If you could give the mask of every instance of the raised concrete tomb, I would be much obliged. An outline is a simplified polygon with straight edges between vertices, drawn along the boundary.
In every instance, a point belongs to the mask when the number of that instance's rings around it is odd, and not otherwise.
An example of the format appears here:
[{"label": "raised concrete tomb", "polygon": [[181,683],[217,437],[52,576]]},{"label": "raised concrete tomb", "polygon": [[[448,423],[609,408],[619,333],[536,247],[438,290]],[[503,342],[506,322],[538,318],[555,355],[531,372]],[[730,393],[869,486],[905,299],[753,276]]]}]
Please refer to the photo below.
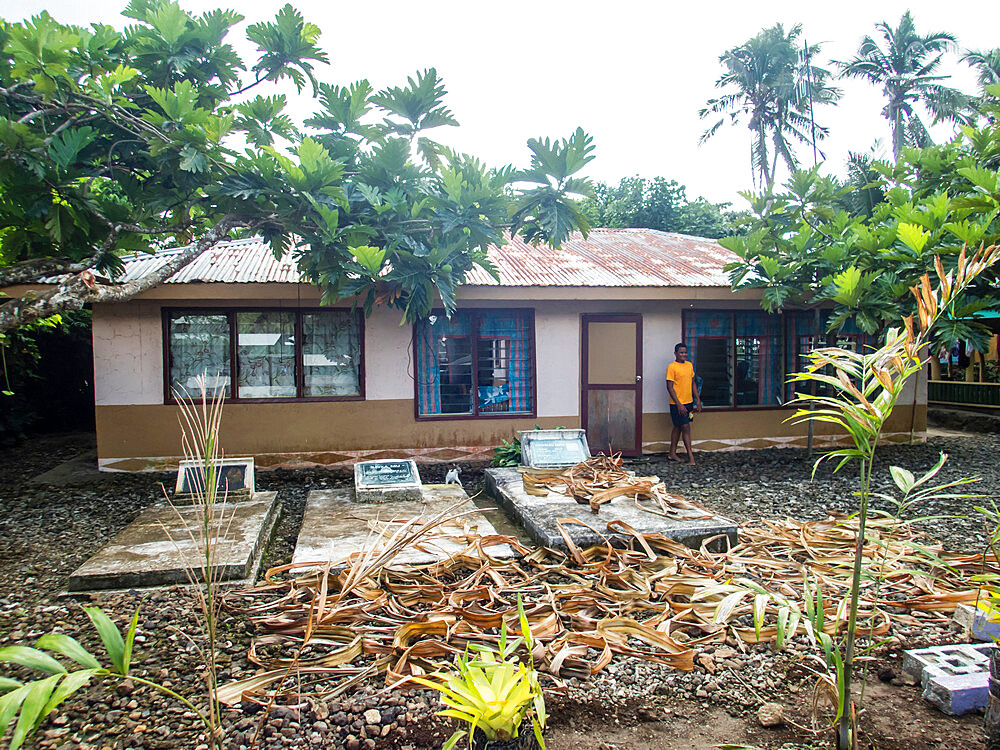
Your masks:
[{"label": "raised concrete tomb", "polygon": [[[384,549],[394,530],[410,519],[417,518],[424,522],[429,521],[450,507],[462,503],[455,513],[462,514],[401,551],[393,561],[398,564],[418,564],[445,559],[466,548],[470,535],[487,536],[498,534],[483,512],[468,497],[461,487],[453,485],[422,485],[420,499],[373,503],[356,502],[350,489],[313,490],[308,495],[302,523],[292,562],[343,565],[351,555],[371,548]],[[491,557],[512,557],[514,552],[507,544],[496,544],[485,549]]]},{"label": "raised concrete tomb", "polygon": [[709,546],[714,550],[725,550],[727,542],[734,547],[737,541],[737,525],[731,520],[717,516],[701,519],[673,519],[642,510],[628,499],[620,498],[601,506],[599,513],[591,513],[589,506],[580,504],[567,496],[550,491],[545,497],[530,496],[524,491],[522,475],[514,468],[490,468],[485,471],[486,491],[516,520],[521,523],[536,543],[543,546],[567,550],[567,545],[559,530],[559,519],[576,519],[594,529],[575,523],[562,523],[574,544],[581,548],[603,543],[602,536],[616,543],[626,544],[631,537],[625,533],[607,530],[608,522],[621,521],[643,534],[658,533],[692,548],[698,548],[705,539],[722,536]]},{"label": "raised concrete tomb", "polygon": [[[70,592],[147,587],[188,583],[186,568],[199,566],[201,554],[188,529],[195,530],[195,506],[177,506],[176,510],[165,503],[147,508],[132,522],[70,576],[67,587]],[[269,539],[278,515],[276,492],[260,492],[248,501],[228,503],[224,525],[227,532],[219,544],[216,554],[222,580],[237,582],[251,581],[255,575],[263,549]],[[227,521],[232,512],[232,522]]]}]

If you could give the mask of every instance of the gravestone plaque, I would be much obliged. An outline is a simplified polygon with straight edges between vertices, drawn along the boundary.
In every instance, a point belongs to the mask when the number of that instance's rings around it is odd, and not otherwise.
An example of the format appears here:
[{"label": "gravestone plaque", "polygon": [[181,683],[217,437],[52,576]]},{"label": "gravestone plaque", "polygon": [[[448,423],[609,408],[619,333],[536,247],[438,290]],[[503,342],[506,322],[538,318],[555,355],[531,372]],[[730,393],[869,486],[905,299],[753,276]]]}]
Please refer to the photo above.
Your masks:
[{"label": "gravestone plaque", "polygon": [[[251,456],[242,458],[227,458],[214,462],[216,469],[217,499],[221,500],[224,492],[228,500],[245,499],[254,495],[255,489],[255,479],[254,460]],[[204,491],[205,477],[205,466],[203,462],[186,460],[180,461],[175,488],[175,496],[182,498],[191,498],[197,490]]]},{"label": "gravestone plaque", "polygon": [[584,429],[565,429],[563,430],[528,430],[519,432],[522,449],[522,461],[524,465],[536,468],[561,468],[575,465],[591,457]]},{"label": "gravestone plaque", "polygon": [[420,479],[415,462],[411,459],[382,459],[370,461],[359,462],[354,465],[355,477],[355,500],[359,502],[383,502],[401,500],[420,500],[422,496]]}]

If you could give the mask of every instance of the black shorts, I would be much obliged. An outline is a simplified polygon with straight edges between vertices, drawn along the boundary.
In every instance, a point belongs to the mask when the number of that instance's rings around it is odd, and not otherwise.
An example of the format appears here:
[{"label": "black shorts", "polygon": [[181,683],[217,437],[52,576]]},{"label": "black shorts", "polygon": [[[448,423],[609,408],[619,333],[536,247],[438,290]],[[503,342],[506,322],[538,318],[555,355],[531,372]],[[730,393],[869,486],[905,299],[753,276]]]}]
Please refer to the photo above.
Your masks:
[{"label": "black shorts", "polygon": [[675,427],[681,427],[688,424],[692,421],[691,417],[694,405],[693,402],[685,405],[687,410],[686,415],[681,416],[677,405],[673,403],[670,404],[670,412],[672,421]]}]

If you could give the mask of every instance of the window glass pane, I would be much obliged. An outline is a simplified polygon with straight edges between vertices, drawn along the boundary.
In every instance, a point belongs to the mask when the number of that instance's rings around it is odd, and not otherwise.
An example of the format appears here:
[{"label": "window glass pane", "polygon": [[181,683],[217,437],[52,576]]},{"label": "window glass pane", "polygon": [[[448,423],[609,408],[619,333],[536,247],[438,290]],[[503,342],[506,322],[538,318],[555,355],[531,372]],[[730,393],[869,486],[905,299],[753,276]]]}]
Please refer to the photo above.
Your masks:
[{"label": "window glass pane", "polygon": [[418,408],[420,415],[470,415],[494,413],[531,413],[534,408],[533,379],[533,327],[530,311],[489,310],[457,313],[449,320],[443,316],[433,315],[415,325],[414,329]]},{"label": "window glass pane", "polygon": [[736,339],[736,406],[759,405],[766,402],[766,397],[761,392],[763,385],[761,362],[761,339],[754,337],[742,337]]},{"label": "window glass pane", "polygon": [[302,314],[303,355],[303,396],[360,396],[360,328],[357,315],[349,310],[333,310]]},{"label": "window glass pane", "polygon": [[534,407],[533,380],[533,327],[530,312],[521,310],[483,310],[478,315],[478,333],[476,383],[477,413],[531,413]]},{"label": "window glass pane", "polygon": [[230,330],[228,317],[224,314],[172,314],[169,321],[169,368],[171,395],[176,396],[175,391],[193,397],[200,394],[196,379],[202,375],[206,376],[209,389],[224,389],[225,397],[231,397],[230,380]]},{"label": "window glass pane", "polygon": [[777,405],[784,389],[782,317],[759,311],[741,311],[735,315],[736,374],[735,386],[737,394],[736,406],[754,406]]},{"label": "window glass pane", "polygon": [[441,414],[457,414],[472,413],[472,379],[471,336],[463,335],[445,335],[437,337],[439,383]]},{"label": "window glass pane", "polygon": [[704,406],[732,406],[732,397],[730,387],[730,338],[704,336],[696,339],[697,358],[694,364],[695,374],[701,379],[700,396]]},{"label": "window glass pane", "polygon": [[297,392],[295,366],[295,313],[282,311],[267,312],[237,312],[238,398],[272,398],[295,397]]}]

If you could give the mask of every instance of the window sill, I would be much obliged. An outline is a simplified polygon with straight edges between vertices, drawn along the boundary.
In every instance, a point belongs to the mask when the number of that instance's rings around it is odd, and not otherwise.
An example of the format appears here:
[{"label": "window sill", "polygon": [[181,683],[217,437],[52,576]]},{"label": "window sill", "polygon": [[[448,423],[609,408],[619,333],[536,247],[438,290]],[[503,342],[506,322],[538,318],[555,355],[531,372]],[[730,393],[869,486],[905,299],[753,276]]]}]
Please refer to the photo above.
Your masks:
[{"label": "window sill", "polygon": [[451,414],[429,415],[414,415],[417,422],[451,421],[462,420],[471,421],[504,419],[532,419],[536,418],[537,414],[533,411],[531,412],[512,412],[472,414]]},{"label": "window sill", "polygon": [[[353,396],[298,397],[276,398],[229,398],[222,400],[225,405],[258,404],[285,404],[292,403],[337,402],[344,401],[349,402],[366,401],[365,397],[360,395]],[[177,399],[166,399],[163,404],[172,406],[180,404]],[[201,399],[196,398],[188,400],[192,403]]]},{"label": "window sill", "polygon": [[776,404],[772,405],[738,406],[703,406],[703,412],[720,412],[753,411],[787,411],[796,408],[789,404],[779,405]]}]

